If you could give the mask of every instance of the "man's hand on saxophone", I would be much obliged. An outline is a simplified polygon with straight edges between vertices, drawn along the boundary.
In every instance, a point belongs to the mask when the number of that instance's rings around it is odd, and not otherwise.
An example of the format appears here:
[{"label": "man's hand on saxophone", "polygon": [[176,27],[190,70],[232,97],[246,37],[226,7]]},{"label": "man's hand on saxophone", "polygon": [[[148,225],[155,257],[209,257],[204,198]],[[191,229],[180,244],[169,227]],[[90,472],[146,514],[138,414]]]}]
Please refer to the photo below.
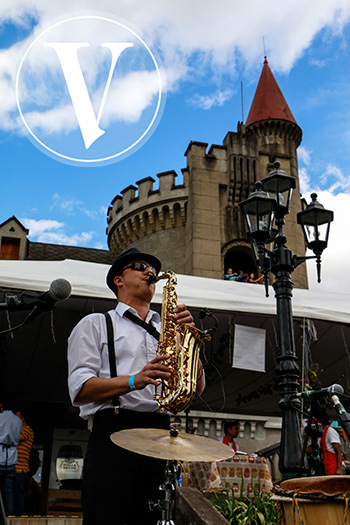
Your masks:
[{"label": "man's hand on saxophone", "polygon": [[142,370],[134,376],[134,384],[137,389],[142,389],[150,384],[158,387],[161,383],[161,379],[169,379],[173,373],[173,369],[161,363],[165,361],[169,358],[169,355],[162,356],[158,356],[148,362]]},{"label": "man's hand on saxophone", "polygon": [[182,304],[181,305],[177,305],[175,309],[175,315],[176,323],[180,325],[183,324],[187,324],[191,326],[195,326],[193,317],[187,308],[186,305]]}]

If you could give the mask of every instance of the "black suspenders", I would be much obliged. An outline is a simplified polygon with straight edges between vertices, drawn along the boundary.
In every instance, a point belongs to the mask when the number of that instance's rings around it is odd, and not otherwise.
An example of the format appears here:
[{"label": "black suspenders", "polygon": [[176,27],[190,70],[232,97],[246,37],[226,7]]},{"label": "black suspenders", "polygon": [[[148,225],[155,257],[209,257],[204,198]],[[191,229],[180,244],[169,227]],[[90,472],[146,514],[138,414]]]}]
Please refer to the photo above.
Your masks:
[{"label": "black suspenders", "polygon": [[[109,356],[110,372],[111,377],[117,377],[116,362],[115,355],[114,338],[114,334],[112,321],[110,316],[107,311],[104,313],[106,320],[107,332],[108,352]],[[118,395],[112,399],[112,403],[116,413],[118,413],[120,404]]]},{"label": "black suspenders", "polygon": [[[114,335],[112,320],[108,312],[104,313],[106,320],[108,349],[110,372],[111,377],[117,377],[116,360],[115,356]],[[148,332],[158,341],[159,339],[159,333],[156,328],[152,325],[147,323],[136,316],[129,311],[125,311],[123,315],[131,321],[137,324],[143,328]],[[112,399],[112,403],[114,407],[116,413],[118,413],[120,404],[119,397],[117,396]]]}]

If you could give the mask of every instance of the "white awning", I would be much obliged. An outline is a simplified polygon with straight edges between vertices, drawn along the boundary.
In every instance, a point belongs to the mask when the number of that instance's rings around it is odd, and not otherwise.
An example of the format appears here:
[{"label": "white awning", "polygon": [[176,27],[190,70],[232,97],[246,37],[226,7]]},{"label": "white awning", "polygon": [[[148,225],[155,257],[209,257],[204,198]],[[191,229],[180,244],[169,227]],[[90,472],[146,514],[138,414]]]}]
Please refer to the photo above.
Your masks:
[{"label": "white awning", "polygon": [[[56,261],[10,261],[0,260],[0,286],[7,289],[22,290],[47,291],[52,281],[59,278],[67,279],[72,284],[72,295],[76,296],[109,299],[113,299],[114,295],[107,286],[105,280],[109,265],[72,260]],[[276,315],[276,304],[273,287],[269,288],[269,298],[265,297],[264,285],[244,283],[183,275],[178,275],[178,282],[177,291],[179,302],[184,303],[189,307],[206,308],[217,311],[250,313],[266,315]],[[350,324],[350,295],[335,293],[329,293],[298,289],[293,290],[293,313],[294,317],[318,319]],[[160,281],[157,285],[154,302],[161,303],[164,281]]]}]

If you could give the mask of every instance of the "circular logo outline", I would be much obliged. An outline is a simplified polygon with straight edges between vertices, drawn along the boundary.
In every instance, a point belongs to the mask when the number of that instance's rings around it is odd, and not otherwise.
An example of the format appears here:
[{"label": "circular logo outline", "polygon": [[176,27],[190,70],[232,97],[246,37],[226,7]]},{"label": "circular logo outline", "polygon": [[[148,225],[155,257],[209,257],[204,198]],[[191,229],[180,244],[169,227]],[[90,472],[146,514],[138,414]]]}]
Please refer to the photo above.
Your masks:
[{"label": "circular logo outline", "polygon": [[[140,143],[151,129],[158,116],[161,107],[162,99],[162,83],[160,71],[157,62],[153,53],[147,44],[135,31],[125,24],[121,22],[104,16],[92,15],[84,15],[71,17],[57,22],[39,34],[27,48],[21,60],[16,77],[15,91],[17,107],[21,118],[27,130],[34,140],[55,157],[59,157],[65,160],[58,160],[61,162],[69,161],[76,163],[87,164],[91,166],[99,164],[110,163],[115,159],[115,162],[122,156],[126,154]],[[28,125],[21,109],[19,97],[19,82],[21,70],[25,59],[32,48],[39,39],[54,28],[64,23],[76,20],[81,20],[82,18],[95,19],[110,22],[120,26],[128,31],[139,40],[146,49],[150,56],[155,66],[158,80],[158,98],[155,111],[150,123],[140,137],[129,146],[117,154],[108,156],[103,158],[93,159],[83,159],[71,157],[57,152],[48,146],[39,139]]]}]

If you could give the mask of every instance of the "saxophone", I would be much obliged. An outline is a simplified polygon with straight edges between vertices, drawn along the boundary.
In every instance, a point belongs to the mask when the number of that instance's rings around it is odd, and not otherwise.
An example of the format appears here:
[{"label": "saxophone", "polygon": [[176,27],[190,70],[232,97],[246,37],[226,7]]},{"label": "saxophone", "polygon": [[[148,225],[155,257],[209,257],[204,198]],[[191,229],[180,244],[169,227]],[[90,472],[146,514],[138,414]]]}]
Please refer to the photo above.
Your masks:
[{"label": "saxophone", "polygon": [[165,272],[153,280],[158,281],[161,279],[168,279],[163,289],[163,295],[161,317],[161,325],[160,336],[157,351],[157,356],[167,355],[171,356],[163,363],[172,368],[174,372],[169,379],[162,380],[162,389],[159,395],[155,386],[155,398],[158,402],[161,412],[168,411],[175,414],[188,408],[196,393],[198,370],[199,355],[202,344],[205,339],[211,339],[204,332],[194,327],[185,324],[181,325],[177,325],[174,314],[177,304],[177,295],[176,290],[177,278],[175,272]]}]

